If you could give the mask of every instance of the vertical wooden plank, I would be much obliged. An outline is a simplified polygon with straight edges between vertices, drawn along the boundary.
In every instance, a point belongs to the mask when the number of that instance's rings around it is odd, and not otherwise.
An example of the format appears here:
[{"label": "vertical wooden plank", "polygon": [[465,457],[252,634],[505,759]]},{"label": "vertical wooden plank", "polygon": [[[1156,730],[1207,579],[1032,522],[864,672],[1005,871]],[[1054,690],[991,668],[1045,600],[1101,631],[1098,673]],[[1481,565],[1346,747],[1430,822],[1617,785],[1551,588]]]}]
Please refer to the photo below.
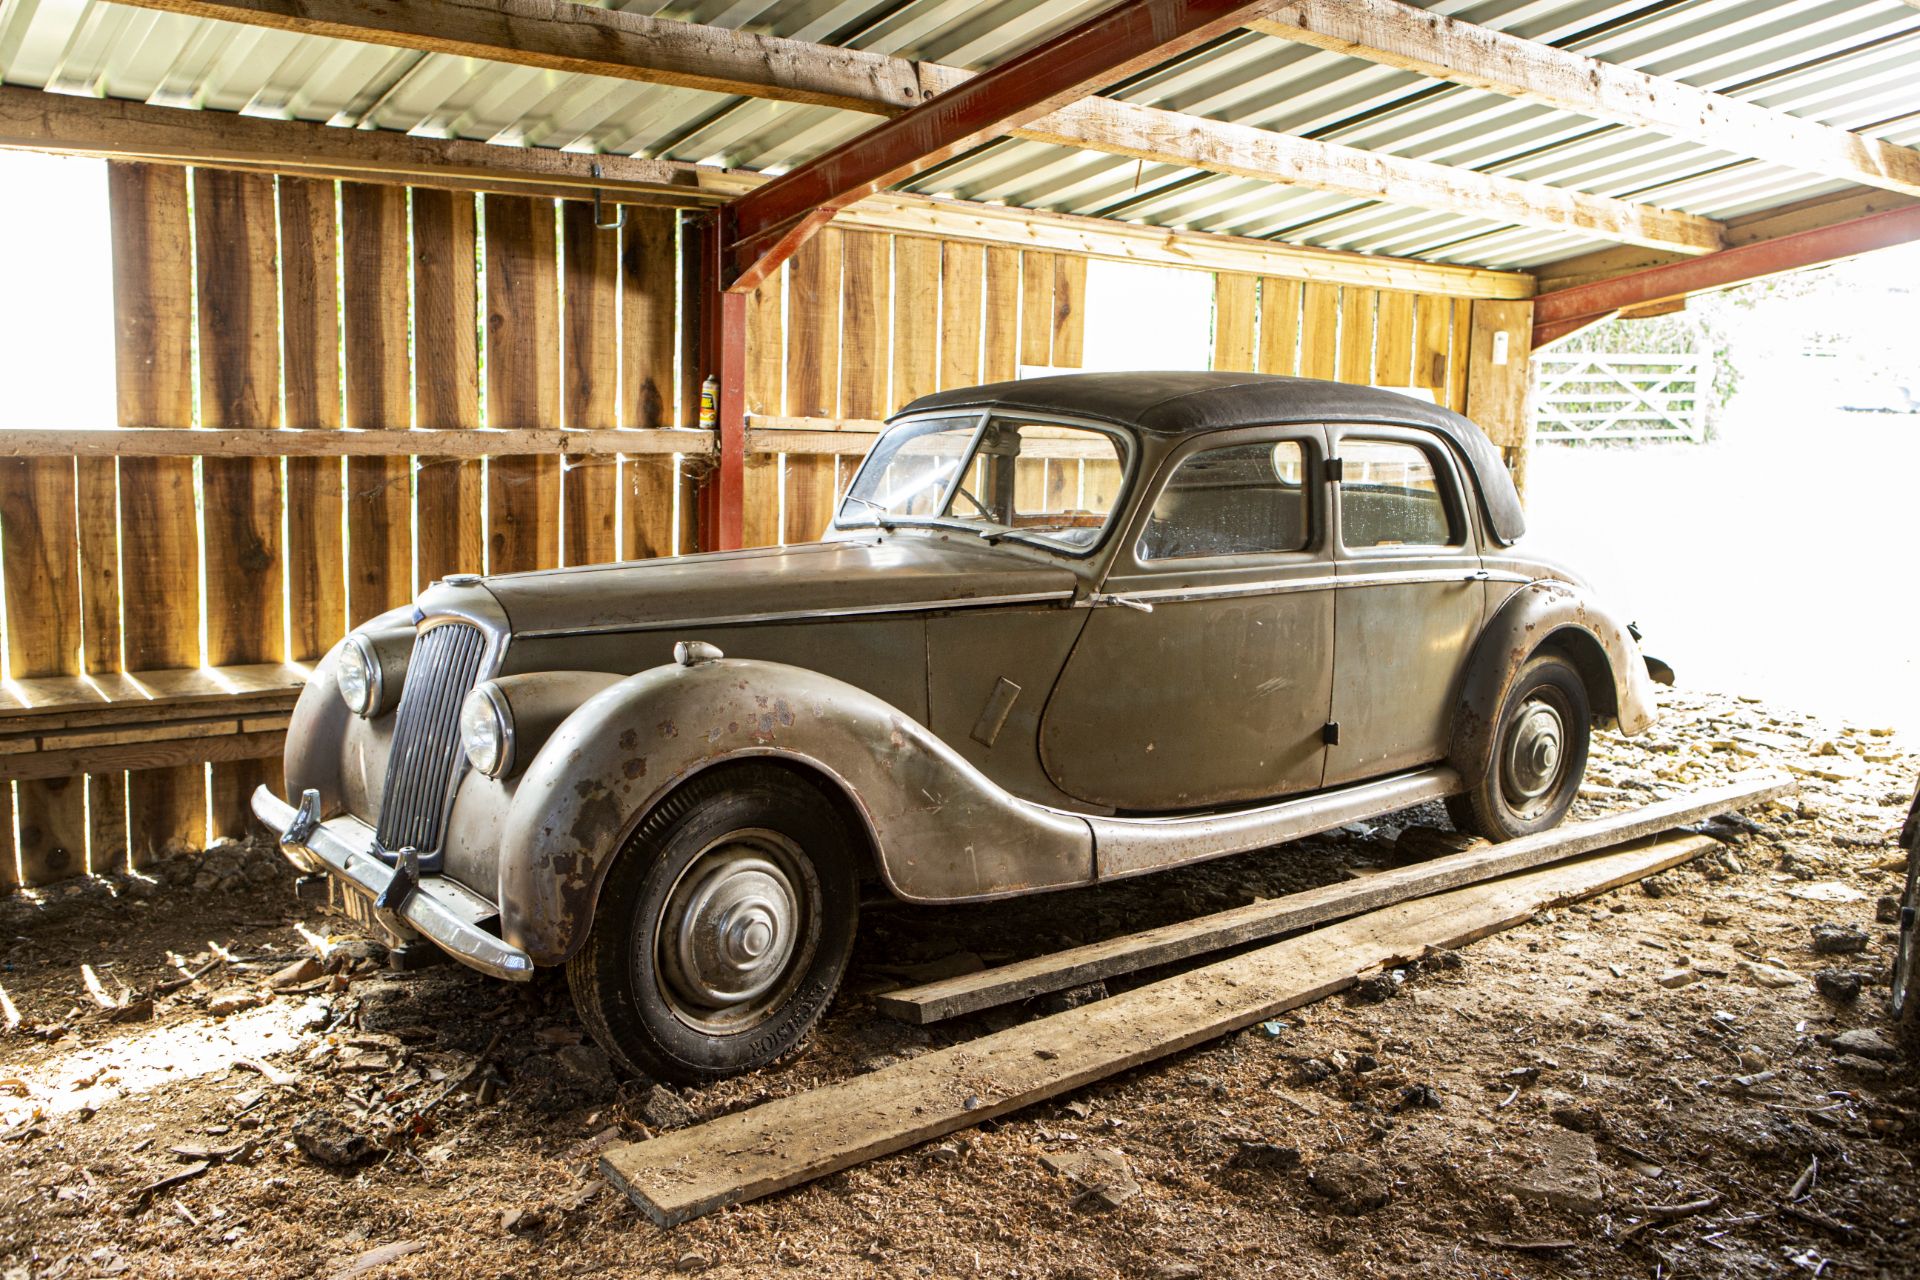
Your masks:
[{"label": "vertical wooden plank", "polygon": [[[408,316],[408,213],[405,187],[343,182],[341,192],[346,425],[362,430],[406,430],[411,422]],[[411,462],[408,458],[350,457],[347,462],[348,599],[352,626],[408,602],[413,596]]]},{"label": "vertical wooden plank", "polygon": [[[749,295],[747,303],[747,358],[744,403],[750,419],[756,415],[777,416],[782,412],[784,352],[782,315],[784,288],[789,269],[774,273]],[[779,495],[782,462],[779,455],[749,449],[744,460],[743,544],[747,546],[773,545],[780,540]]]},{"label": "vertical wooden plank", "polygon": [[[12,839],[0,840],[0,896],[10,892],[22,884]],[[13,788],[0,782],[0,832],[12,833],[14,826]]]},{"label": "vertical wooden plank", "polygon": [[942,271],[940,241],[923,237],[899,236],[894,240],[894,278],[891,391],[887,401],[889,413],[938,389],[938,340],[941,312],[938,292]]},{"label": "vertical wooden plank", "polygon": [[1448,402],[1450,407],[1464,415],[1467,411],[1469,392],[1469,367],[1472,325],[1472,303],[1465,299],[1455,300],[1452,310],[1452,330],[1449,349]]},{"label": "vertical wooden plank", "polygon": [[[560,419],[560,397],[555,212],[550,199],[489,194],[485,198],[488,423],[501,428],[551,427]],[[559,562],[559,458],[551,454],[493,458],[488,469],[489,572],[504,573],[551,567]]]},{"label": "vertical wooden plank", "polygon": [[[109,197],[112,216],[118,419],[123,426],[185,428],[193,425],[192,324],[193,268],[185,171],[177,167],[110,164]],[[199,666],[199,554],[193,462],[184,458],[123,458],[118,471],[118,579],[137,585],[120,598],[120,658],[126,670],[141,671]],[[129,774],[127,823],[130,859],[135,866],[205,844],[204,768],[185,766]],[[99,491],[92,491],[81,515],[82,545],[90,548],[95,567],[86,573],[86,585],[97,588],[107,580],[104,564],[114,553],[100,544],[104,511]],[[88,608],[87,621],[103,621],[104,609]]]},{"label": "vertical wooden plank", "polygon": [[1417,301],[1416,322],[1411,386],[1433,390],[1437,403],[1447,404],[1450,334],[1453,300],[1444,296],[1420,295]]},{"label": "vertical wooden plank", "polygon": [[1300,333],[1301,281],[1264,276],[1260,282],[1258,372],[1291,376],[1297,369],[1297,351]]},{"label": "vertical wooden plank", "polygon": [[[885,323],[886,297],[870,295],[874,282],[884,289],[888,237],[879,233],[847,233],[827,229],[818,235],[792,259],[787,281],[785,411],[792,416],[838,418],[876,415],[869,401],[876,374],[884,397],[885,345],[872,342],[873,326]],[[754,525],[762,544],[783,540],[802,541],[818,537],[830,516],[835,474],[834,458],[793,456],[777,461],[785,496],[780,508],[767,501],[774,479],[760,462]],[[862,265],[861,291],[856,295],[851,276],[855,259]],[[877,258],[883,271],[875,278],[872,267]],[[857,315],[848,313],[851,306],[864,309]]]},{"label": "vertical wooden plank", "polygon": [[1213,322],[1212,368],[1216,370],[1252,371],[1254,365],[1255,327],[1255,276],[1222,272],[1215,275]]},{"label": "vertical wooden plank", "polygon": [[1478,299],[1471,304],[1471,327],[1468,381],[1467,414],[1502,450],[1511,472],[1524,497],[1528,446],[1530,439],[1530,348],[1533,306],[1532,301],[1498,301]]},{"label": "vertical wooden plank", "polygon": [[[621,294],[622,426],[648,429],[670,426],[674,420],[674,367],[677,332],[677,210],[629,207],[621,236]],[[674,506],[677,480],[675,460],[671,456],[643,455],[622,458],[618,467],[622,494],[622,557],[636,559],[673,554],[675,545]]]},{"label": "vertical wooden plank", "polygon": [[985,290],[982,382],[989,383],[1013,380],[1017,377],[1020,360],[1021,254],[1016,249],[993,246],[985,250]]},{"label": "vertical wooden plank", "polygon": [[[565,273],[564,410],[567,427],[609,430],[618,426],[618,344],[617,321],[619,245],[617,233],[595,227],[592,203],[575,200],[562,202],[563,269]],[[615,458],[576,456],[564,458],[562,553],[566,564],[600,563],[616,559],[619,551],[616,518],[618,483]]]},{"label": "vertical wooden plank", "polygon": [[1300,375],[1308,378],[1333,379],[1337,369],[1340,290],[1338,286],[1315,282],[1305,284],[1302,293],[1300,353]]},{"label": "vertical wooden plank", "polygon": [[873,232],[848,232],[843,235],[842,317],[841,326],[841,376],[839,416],[849,419],[878,419],[887,413],[891,235]]},{"label": "vertical wooden plank", "polygon": [[1086,258],[1073,254],[1062,253],[1054,256],[1052,363],[1055,367],[1078,368],[1084,363]]},{"label": "vertical wooden plank", "polygon": [[1415,319],[1413,294],[1396,290],[1380,292],[1377,312],[1373,380],[1376,385],[1396,387],[1412,387],[1412,366]]},{"label": "vertical wooden plank", "polygon": [[1371,383],[1375,341],[1375,310],[1378,290],[1348,286],[1343,288],[1341,294],[1338,369],[1338,381],[1351,384]]},{"label": "vertical wooden plank", "polygon": [[[274,179],[270,176],[212,169],[194,170],[201,420],[205,427],[276,429],[280,426],[280,364]],[[283,661],[281,479],[278,459],[205,457],[201,461],[204,518],[207,663],[218,666]],[[250,796],[275,771],[265,759],[215,763],[209,768],[211,838],[243,836],[251,826]]]},{"label": "vertical wooden plank", "polygon": [[[475,201],[473,195],[416,188],[411,193],[413,285],[415,411],[421,426],[437,430],[468,430],[480,426],[478,383],[478,321]],[[456,572],[479,572],[484,565],[482,493],[484,466],[480,460],[424,457],[416,459],[415,575],[421,586]]]},{"label": "vertical wooden plank", "polygon": [[[73,674],[79,672],[82,640],[74,468],[71,459],[0,459],[0,565],[9,624],[6,639],[8,673],[15,678]],[[78,777],[19,782],[19,880],[28,885],[42,885],[88,871],[85,785]],[[11,826],[0,832],[0,889],[15,882],[14,832]],[[12,787],[0,784],[11,802]]]},{"label": "vertical wooden plank", "polygon": [[948,241],[941,246],[941,325],[939,359],[939,389],[977,385],[981,380],[982,307],[985,261],[982,246]]},{"label": "vertical wooden plank", "polygon": [[1054,271],[1051,253],[1022,250],[1020,277],[1019,363],[1024,366],[1050,366],[1052,361]]},{"label": "vertical wooden plank", "polygon": [[[299,429],[337,429],[342,425],[335,185],[330,181],[283,177],[278,181],[282,356],[286,426]],[[343,460],[327,458],[287,459],[287,560],[290,659],[311,662],[322,656],[345,632],[347,615],[343,517]]]}]

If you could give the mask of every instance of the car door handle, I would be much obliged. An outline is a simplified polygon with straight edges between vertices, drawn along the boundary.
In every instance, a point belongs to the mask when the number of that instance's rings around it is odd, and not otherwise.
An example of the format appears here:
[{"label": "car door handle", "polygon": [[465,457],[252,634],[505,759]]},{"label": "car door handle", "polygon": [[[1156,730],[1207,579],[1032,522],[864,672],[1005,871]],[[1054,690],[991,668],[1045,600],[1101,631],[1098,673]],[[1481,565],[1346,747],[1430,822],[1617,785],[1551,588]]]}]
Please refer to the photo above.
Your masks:
[{"label": "car door handle", "polygon": [[1465,576],[1465,581],[1473,582],[1477,581],[1482,582],[1490,580],[1492,576],[1491,572],[1484,569],[1480,569]]},{"label": "car door handle", "polygon": [[1145,613],[1154,613],[1154,605],[1145,601],[1122,595],[1099,593],[1094,593],[1088,596],[1088,603],[1095,606],[1114,605]]}]

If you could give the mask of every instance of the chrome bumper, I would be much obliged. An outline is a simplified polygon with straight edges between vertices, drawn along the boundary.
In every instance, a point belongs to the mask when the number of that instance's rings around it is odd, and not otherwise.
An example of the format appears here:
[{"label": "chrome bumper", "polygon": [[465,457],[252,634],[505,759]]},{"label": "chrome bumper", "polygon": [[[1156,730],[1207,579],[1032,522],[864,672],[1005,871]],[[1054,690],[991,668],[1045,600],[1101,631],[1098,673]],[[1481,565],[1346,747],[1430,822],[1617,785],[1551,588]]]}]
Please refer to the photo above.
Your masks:
[{"label": "chrome bumper", "polygon": [[497,915],[494,906],[460,884],[441,876],[418,876],[410,885],[404,873],[372,854],[374,830],[352,815],[319,821],[317,792],[308,791],[296,810],[262,784],[251,797],[254,815],[280,834],[281,848],[295,865],[306,871],[325,871],[449,953],[464,964],[495,977],[523,981],[530,979],[534,966],[528,955],[483,927],[482,922]]}]

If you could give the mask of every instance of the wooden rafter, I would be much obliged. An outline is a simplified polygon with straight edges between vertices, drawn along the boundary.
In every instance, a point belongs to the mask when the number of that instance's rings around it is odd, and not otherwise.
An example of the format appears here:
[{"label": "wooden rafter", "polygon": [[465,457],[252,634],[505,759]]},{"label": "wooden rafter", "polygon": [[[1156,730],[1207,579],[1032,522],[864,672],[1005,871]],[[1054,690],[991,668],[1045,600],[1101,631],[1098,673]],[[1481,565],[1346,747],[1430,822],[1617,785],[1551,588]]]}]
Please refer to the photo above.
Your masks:
[{"label": "wooden rafter", "polygon": [[1728,152],[1891,191],[1920,196],[1920,151],[1747,102],[1390,0],[1301,0],[1281,5],[1248,25],[1257,31],[1442,80],[1693,141]]},{"label": "wooden rafter", "polygon": [[[708,206],[729,199],[763,181],[755,174],[683,164],[338,128],[317,124],[56,94],[19,86],[0,86],[0,146],[168,163],[254,169],[303,176],[574,198],[601,189],[618,201]],[[1210,270],[1225,270],[1476,297],[1530,297],[1533,282],[1527,274],[1288,245],[1276,241],[1147,227],[1115,221],[886,192],[851,208],[842,218],[850,226],[1079,253],[1118,260]]]},{"label": "wooden rafter", "polygon": [[[307,34],[737,95],[894,115],[931,95],[954,88],[974,74],[960,68],[575,4],[434,0],[398,5],[356,0],[124,0],[138,6]],[[1684,253],[1710,252],[1724,245],[1720,225],[1708,218],[1544,184],[1482,174],[1096,96],[1009,131],[1014,137],[1375,200]]]}]

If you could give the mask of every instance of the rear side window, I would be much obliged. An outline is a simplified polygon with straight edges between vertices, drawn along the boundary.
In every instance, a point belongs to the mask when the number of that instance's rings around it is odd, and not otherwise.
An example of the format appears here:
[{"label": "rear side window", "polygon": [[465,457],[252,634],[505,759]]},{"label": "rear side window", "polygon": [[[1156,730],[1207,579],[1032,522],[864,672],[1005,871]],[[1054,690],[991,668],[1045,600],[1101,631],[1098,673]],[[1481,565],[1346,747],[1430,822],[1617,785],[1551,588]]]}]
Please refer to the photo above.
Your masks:
[{"label": "rear side window", "polygon": [[1434,458],[1425,448],[1408,443],[1347,438],[1339,446],[1343,464],[1340,489],[1342,542],[1349,548],[1392,546],[1446,546],[1457,542],[1457,535]]},{"label": "rear side window", "polygon": [[1156,501],[1137,548],[1137,558],[1144,561],[1301,551],[1308,547],[1311,536],[1310,498],[1303,480],[1306,459],[1300,442],[1285,441],[1241,444],[1197,452],[1178,465]]}]

